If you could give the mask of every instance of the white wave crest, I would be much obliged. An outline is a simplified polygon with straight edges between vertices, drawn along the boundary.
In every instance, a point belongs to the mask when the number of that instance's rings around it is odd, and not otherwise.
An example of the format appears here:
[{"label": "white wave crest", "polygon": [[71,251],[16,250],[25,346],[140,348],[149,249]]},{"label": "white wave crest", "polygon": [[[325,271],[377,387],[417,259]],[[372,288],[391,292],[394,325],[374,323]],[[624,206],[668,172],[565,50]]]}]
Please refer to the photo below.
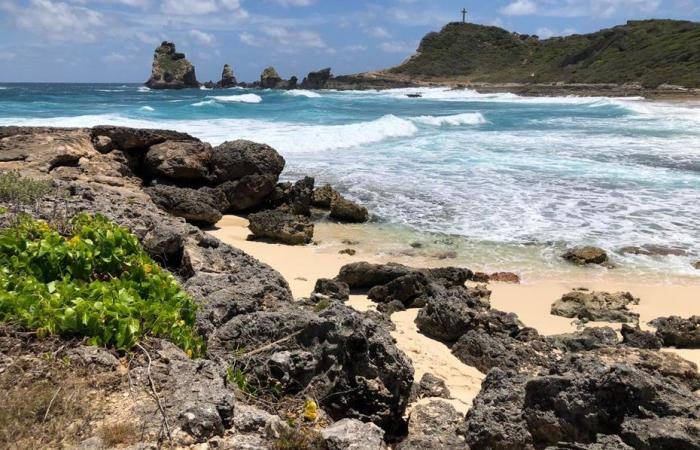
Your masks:
[{"label": "white wave crest", "polygon": [[322,97],[319,93],[307,90],[287,90],[289,91],[285,91],[285,95],[297,97],[315,98],[319,98]]},{"label": "white wave crest", "polygon": [[440,126],[447,125],[451,126],[468,125],[477,125],[487,123],[487,121],[481,113],[475,112],[467,113],[445,116],[420,116],[411,118],[411,120],[415,122],[433,126]]},{"label": "white wave crest", "polygon": [[242,95],[222,96],[215,96],[207,97],[215,100],[219,102],[230,103],[249,103],[254,104],[262,102],[262,98],[258,95],[254,94],[240,94]]},{"label": "white wave crest", "polygon": [[140,110],[150,112],[154,111],[156,110],[152,107],[147,105],[141,107]]},{"label": "white wave crest", "polygon": [[145,86],[142,86],[138,87],[137,91],[142,92],[150,92],[151,90],[151,89]]},{"label": "white wave crest", "polygon": [[212,90],[212,88],[207,87],[203,85],[202,85],[198,88],[201,90]]}]

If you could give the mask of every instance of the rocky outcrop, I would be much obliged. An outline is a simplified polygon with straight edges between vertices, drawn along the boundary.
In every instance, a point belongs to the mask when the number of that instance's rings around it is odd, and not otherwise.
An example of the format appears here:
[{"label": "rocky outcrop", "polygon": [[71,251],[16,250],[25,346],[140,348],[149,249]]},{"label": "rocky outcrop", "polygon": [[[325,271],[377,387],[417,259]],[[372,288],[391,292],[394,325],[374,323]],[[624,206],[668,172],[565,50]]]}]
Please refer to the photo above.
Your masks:
[{"label": "rocky outcrop", "polygon": [[436,398],[451,399],[451,394],[444,380],[430,373],[426,372],[421,378],[417,386],[416,396],[418,399],[427,398]]},{"label": "rocky outcrop", "polygon": [[311,294],[311,299],[316,302],[322,299],[345,301],[349,300],[350,290],[348,285],[341,281],[329,279],[318,279],[315,285],[314,290]]},{"label": "rocky outcrop", "polygon": [[194,88],[201,86],[196,78],[194,66],[188,61],[183,53],[177,53],[174,43],[164,41],[155,51],[151,76],[145,84],[152,89],[171,89]]},{"label": "rocky outcrop", "polygon": [[228,210],[228,203],[224,194],[219,190],[205,187],[197,189],[186,188],[167,185],[157,185],[144,190],[150,196],[154,203],[164,210],[178,217],[181,217],[190,222],[197,224],[212,225],[218,222],[222,217],[221,211]]},{"label": "rocky outcrop", "polygon": [[622,344],[635,348],[660,350],[663,343],[661,339],[654,334],[646,331],[642,331],[639,327],[633,327],[627,324],[623,324],[620,331],[623,337]]},{"label": "rocky outcrop", "polygon": [[384,432],[381,428],[371,423],[365,423],[355,419],[342,419],[320,432],[327,450],[384,450],[387,448],[383,440]]},{"label": "rocky outcrop", "polygon": [[261,175],[268,174],[278,177],[285,165],[285,159],[271,147],[267,145],[244,140],[237,140],[224,143],[214,148],[211,160],[211,169],[210,180],[215,183],[220,183],[237,180],[249,175]]},{"label": "rocky outcrop", "polygon": [[326,68],[315,72],[310,72],[307,76],[302,82],[300,86],[303,89],[310,89],[314,90],[323,89],[327,87],[328,82],[332,77],[330,68]]},{"label": "rocky outcrop", "polygon": [[238,84],[232,68],[229,64],[225,64],[223,68],[221,80],[216,84],[216,88],[227,88],[234,87]]},{"label": "rocky outcrop", "polygon": [[283,81],[282,79],[274,67],[269,67],[264,69],[260,77],[260,87],[264,89],[274,89],[278,87]]},{"label": "rocky outcrop", "polygon": [[277,176],[273,174],[252,174],[233,181],[227,181],[217,186],[217,189],[223,192],[228,201],[230,212],[236,212],[247,211],[260,205],[274,192]]},{"label": "rocky outcrop", "polygon": [[397,450],[420,450],[467,449],[465,441],[460,429],[463,422],[463,416],[457,412],[453,406],[446,402],[439,400],[431,400],[425,403],[420,403],[413,408],[409,416],[408,431],[408,436],[397,446]]},{"label": "rocky outcrop", "polygon": [[272,208],[280,208],[293,214],[311,216],[311,209],[315,183],[314,178],[308,176],[294,183],[281,183],[276,186],[275,191],[269,198],[269,203]]},{"label": "rocky outcrop", "polygon": [[664,346],[680,348],[700,348],[700,316],[693,316],[687,319],[676,316],[657,318],[650,323],[657,328],[656,334],[662,341]]},{"label": "rocky outcrop", "polygon": [[366,208],[354,202],[339,196],[332,199],[330,209],[330,217],[342,222],[357,223],[362,223],[369,220],[369,214]]},{"label": "rocky outcrop", "polygon": [[566,260],[578,265],[586,265],[590,264],[603,265],[607,264],[609,259],[607,253],[601,248],[590,246],[586,246],[582,247],[576,247],[568,250],[561,256]]},{"label": "rocky outcrop", "polygon": [[584,289],[579,289],[566,294],[552,305],[551,314],[569,318],[576,318],[585,321],[628,322],[638,323],[639,315],[629,310],[627,305],[635,305],[639,303],[639,299],[634,297],[629,293],[620,292],[616,293],[598,292],[589,291]]},{"label": "rocky outcrop", "polygon": [[323,209],[330,209],[332,201],[335,198],[340,197],[340,195],[329,183],[315,189],[313,193],[312,199],[312,203],[315,207]]},{"label": "rocky outcrop", "polygon": [[249,221],[249,228],[255,237],[270,239],[272,241],[290,245],[302,245],[310,243],[312,241],[314,226],[305,216],[294,215],[281,210],[271,210],[252,214],[248,217]]},{"label": "rocky outcrop", "polygon": [[145,156],[144,163],[145,168],[153,177],[204,183],[208,174],[210,161],[212,156],[212,149],[210,145],[199,141],[180,141],[169,140],[150,146]]}]

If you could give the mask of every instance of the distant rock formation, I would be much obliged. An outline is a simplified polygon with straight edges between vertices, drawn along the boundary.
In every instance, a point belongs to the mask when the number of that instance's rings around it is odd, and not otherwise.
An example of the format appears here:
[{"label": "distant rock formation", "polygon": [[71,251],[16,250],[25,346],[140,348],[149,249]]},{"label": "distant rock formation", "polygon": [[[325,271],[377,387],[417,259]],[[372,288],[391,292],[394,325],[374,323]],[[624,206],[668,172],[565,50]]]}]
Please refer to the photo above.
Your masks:
[{"label": "distant rock formation", "polygon": [[222,76],[221,80],[217,83],[216,87],[221,88],[228,88],[233,87],[237,85],[237,81],[232,68],[229,64],[225,64],[223,68]]},{"label": "distant rock formation", "polygon": [[302,81],[301,86],[302,89],[321,89],[325,88],[329,80],[332,78],[331,73],[331,68],[327,68],[314,72],[310,72],[304,80]]},{"label": "distant rock formation", "polygon": [[260,87],[264,89],[274,89],[283,81],[274,67],[269,67],[264,69],[260,77]]},{"label": "distant rock formation", "polygon": [[171,89],[196,88],[200,86],[195,74],[195,69],[191,62],[187,60],[184,54],[176,52],[176,48],[174,43],[165,41],[155,50],[151,78],[144,84],[151,89]]}]

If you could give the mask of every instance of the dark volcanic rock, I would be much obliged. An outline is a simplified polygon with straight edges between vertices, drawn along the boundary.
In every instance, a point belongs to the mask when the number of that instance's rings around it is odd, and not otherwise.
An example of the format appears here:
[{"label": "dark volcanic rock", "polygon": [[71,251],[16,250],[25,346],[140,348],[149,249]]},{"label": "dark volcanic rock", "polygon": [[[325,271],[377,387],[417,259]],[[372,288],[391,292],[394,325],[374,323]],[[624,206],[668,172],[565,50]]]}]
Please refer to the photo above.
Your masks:
[{"label": "dark volcanic rock", "polygon": [[556,335],[548,337],[548,340],[556,347],[565,351],[577,352],[575,351],[593,350],[602,347],[614,346],[618,344],[618,336],[614,329],[607,327],[595,327],[593,328],[586,328],[582,331],[571,333]]},{"label": "dark volcanic rock", "polygon": [[285,163],[284,159],[270,146],[243,140],[237,140],[224,143],[214,148],[211,160],[211,171],[212,181],[217,184],[225,182],[238,180],[249,175],[271,175],[276,179],[283,170]]},{"label": "dark volcanic rock", "polygon": [[425,373],[421,378],[418,385],[418,398],[426,398],[431,397],[449,399],[451,398],[451,394],[444,380],[430,373]]},{"label": "dark volcanic rock", "polygon": [[318,208],[325,209],[331,209],[331,204],[334,198],[340,197],[340,195],[330,184],[326,184],[323,186],[319,187],[314,190],[312,200],[312,205]]},{"label": "dark volcanic rock", "polygon": [[273,89],[277,88],[279,84],[283,81],[277,72],[274,67],[269,67],[264,69],[260,77],[260,87],[264,89]]},{"label": "dark volcanic rock", "polygon": [[435,296],[433,285],[429,279],[424,273],[418,272],[413,272],[395,279],[384,285],[376,286],[369,290],[368,295],[369,299],[381,303],[389,303],[393,301],[399,301],[407,308],[420,308],[426,305],[426,301]]},{"label": "dark volcanic rock", "polygon": [[419,330],[424,334],[432,338],[448,342],[455,342],[467,331],[478,326],[472,323],[480,312],[485,310],[480,299],[468,293],[451,291],[430,300],[419,312],[415,320]]},{"label": "dark volcanic rock", "polygon": [[270,194],[274,191],[277,178],[274,174],[251,174],[234,181],[227,181],[217,186],[225,195],[228,201],[230,211],[235,212],[246,211],[261,205]]},{"label": "dark volcanic rock", "polygon": [[147,152],[144,161],[145,168],[155,177],[204,182],[208,174],[209,162],[212,155],[211,145],[196,141],[173,141],[169,140],[162,143],[151,146]]},{"label": "dark volcanic rock", "polygon": [[629,310],[627,306],[631,304],[639,304],[639,299],[634,297],[629,293],[620,292],[611,294],[606,292],[597,292],[585,290],[575,290],[566,294],[559,300],[553,303],[551,310],[551,314],[569,318],[577,318],[586,321],[627,322],[638,323],[639,315]]},{"label": "dark volcanic rock", "polygon": [[584,247],[578,247],[567,250],[562,256],[565,259],[573,263],[581,265],[594,264],[602,265],[608,262],[608,255],[603,249],[596,247],[586,246]]},{"label": "dark volcanic rock", "polygon": [[391,263],[384,265],[372,264],[365,262],[358,262],[345,265],[341,268],[337,278],[342,281],[348,284],[351,289],[369,289],[375,286],[383,285],[397,278],[410,273],[413,269],[399,264]]},{"label": "dark volcanic rock", "polygon": [[199,87],[200,85],[196,78],[194,66],[186,59],[184,54],[176,52],[175,43],[164,42],[155,50],[151,78],[144,84],[152,89],[177,89],[195,87]]},{"label": "dark volcanic rock", "polygon": [[466,450],[466,445],[463,437],[459,433],[463,420],[463,416],[455,410],[453,406],[446,402],[439,400],[431,400],[426,403],[417,404],[410,413],[408,427],[408,436],[397,446],[397,450]]},{"label": "dark volcanic rock", "polygon": [[331,208],[330,217],[343,222],[358,223],[362,223],[369,220],[369,214],[366,208],[352,201],[339,197],[334,197],[331,202]]},{"label": "dark volcanic rock", "polygon": [[329,279],[317,279],[314,290],[311,295],[311,299],[318,298],[323,298],[323,297],[335,300],[344,301],[349,300],[350,291],[347,283],[340,281]]},{"label": "dark volcanic rock", "polygon": [[663,342],[664,346],[680,348],[700,348],[700,316],[693,316],[687,319],[676,316],[658,318],[650,323],[657,328],[656,334]]},{"label": "dark volcanic rock", "polygon": [[300,87],[303,89],[324,89],[331,77],[331,68],[327,68],[314,72],[310,72],[307,76],[302,82]]},{"label": "dark volcanic rock", "polygon": [[294,214],[310,216],[311,212],[312,199],[314,191],[314,178],[310,177],[305,177],[293,184],[289,183],[281,183],[276,186],[274,194],[270,197],[270,203],[273,208],[283,208]]},{"label": "dark volcanic rock", "polygon": [[386,446],[383,439],[384,435],[384,431],[376,425],[372,423],[365,423],[355,419],[343,419],[320,431],[321,435],[325,442],[325,449],[330,450],[385,450]]},{"label": "dark volcanic rock", "polygon": [[627,324],[622,324],[621,333],[623,337],[622,343],[630,347],[646,349],[652,349],[659,350],[662,346],[662,340],[654,334],[649,332],[643,331],[637,327],[633,327]]},{"label": "dark volcanic rock", "polygon": [[233,87],[237,85],[237,81],[232,68],[229,64],[225,64],[223,68],[221,80],[217,83],[216,87],[221,88],[228,88]]},{"label": "dark volcanic rock", "polygon": [[296,216],[280,210],[271,210],[252,214],[248,217],[249,221],[249,228],[256,237],[267,238],[280,243],[291,245],[301,245],[310,243],[313,237],[314,225],[304,216],[296,215]]},{"label": "dark volcanic rock", "polygon": [[228,210],[228,203],[224,194],[218,190],[205,187],[198,189],[185,188],[166,185],[157,185],[144,190],[150,196],[154,203],[164,210],[176,216],[181,217],[192,223],[201,224],[214,224],[221,220],[222,212]]}]

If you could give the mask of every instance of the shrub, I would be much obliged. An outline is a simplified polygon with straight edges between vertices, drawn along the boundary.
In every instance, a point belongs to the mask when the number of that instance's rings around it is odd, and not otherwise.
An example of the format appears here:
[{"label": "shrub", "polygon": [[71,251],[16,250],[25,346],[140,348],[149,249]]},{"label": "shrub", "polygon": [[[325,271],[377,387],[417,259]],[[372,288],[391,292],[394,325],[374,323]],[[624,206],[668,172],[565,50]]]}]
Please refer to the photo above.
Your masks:
[{"label": "shrub", "polygon": [[13,206],[24,205],[32,205],[51,192],[52,186],[50,182],[41,180],[34,180],[30,178],[22,177],[19,173],[12,171],[0,172],[0,203]]},{"label": "shrub", "polygon": [[86,336],[93,345],[112,346],[120,350],[129,350],[144,336],[150,335],[169,339],[192,356],[202,354],[203,342],[194,331],[196,304],[181,288],[171,274],[165,271],[147,255],[134,235],[103,217],[81,214],[71,220],[71,232],[64,236],[44,222],[23,215],[10,227],[0,231],[0,321],[17,323],[42,335]]}]

